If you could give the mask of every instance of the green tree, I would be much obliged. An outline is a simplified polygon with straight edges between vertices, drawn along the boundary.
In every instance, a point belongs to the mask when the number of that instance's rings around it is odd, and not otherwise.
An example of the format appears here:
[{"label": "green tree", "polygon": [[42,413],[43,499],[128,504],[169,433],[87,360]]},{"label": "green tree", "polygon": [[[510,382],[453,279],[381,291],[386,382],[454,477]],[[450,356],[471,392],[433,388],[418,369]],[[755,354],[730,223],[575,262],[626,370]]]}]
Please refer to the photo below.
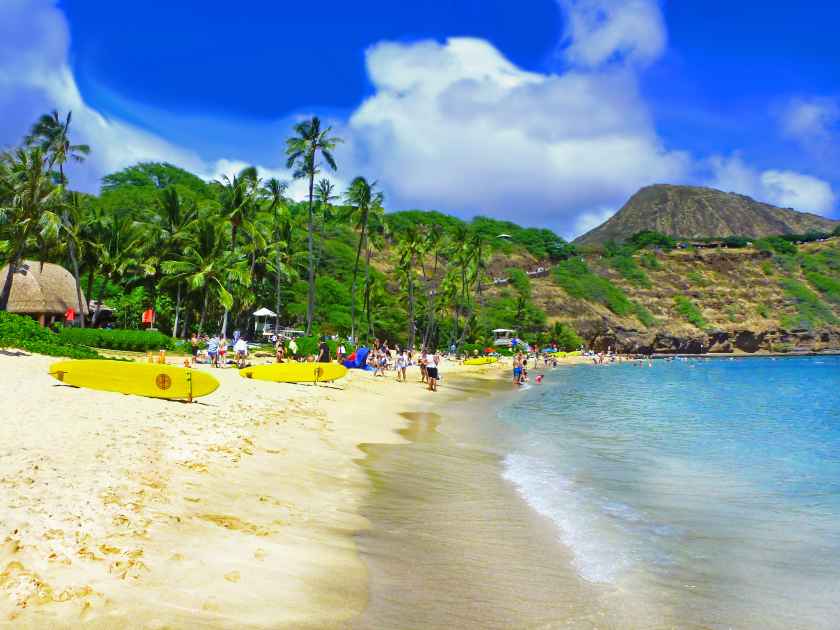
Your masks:
[{"label": "green tree", "polygon": [[58,236],[61,224],[59,216],[63,203],[63,188],[52,183],[42,149],[17,149],[11,160],[6,160],[0,172],[0,186],[4,192],[0,196],[5,201],[0,210],[0,222],[7,245],[9,270],[0,293],[0,311],[7,310],[15,273],[19,270],[26,250],[32,240],[42,251]]},{"label": "green tree", "polygon": [[368,222],[372,210],[381,208],[383,197],[382,193],[376,190],[376,182],[369,183],[364,177],[358,176],[351,183],[345,194],[346,202],[351,205],[350,216],[355,228],[359,233],[359,237],[353,270],[351,290],[351,338],[355,344],[356,334],[356,295],[358,268],[362,250],[366,243]]},{"label": "green tree", "polygon": [[[58,165],[59,171],[59,184],[66,189],[67,181],[64,171],[64,164],[70,160],[80,163],[89,155],[91,150],[87,144],[71,144],[69,131],[73,113],[69,110],[63,121],[58,112],[54,110],[49,114],[44,114],[36,121],[25,141],[27,145],[40,147],[48,161],[50,170]],[[68,236],[68,252],[74,276],[78,310],[81,327],[85,326],[84,307],[82,296],[76,240]],[[70,222],[69,204],[65,204],[61,216],[63,231],[69,235],[74,231],[74,226]]]},{"label": "green tree", "polygon": [[335,171],[337,167],[332,152],[341,139],[330,135],[331,128],[322,129],[320,120],[317,116],[297,124],[293,129],[297,135],[286,140],[287,168],[294,168],[294,178],[308,178],[308,252],[309,256],[307,316],[306,335],[311,333],[315,307],[315,266],[313,242],[314,222],[314,186],[315,176],[320,170],[319,153],[329,168]]}]

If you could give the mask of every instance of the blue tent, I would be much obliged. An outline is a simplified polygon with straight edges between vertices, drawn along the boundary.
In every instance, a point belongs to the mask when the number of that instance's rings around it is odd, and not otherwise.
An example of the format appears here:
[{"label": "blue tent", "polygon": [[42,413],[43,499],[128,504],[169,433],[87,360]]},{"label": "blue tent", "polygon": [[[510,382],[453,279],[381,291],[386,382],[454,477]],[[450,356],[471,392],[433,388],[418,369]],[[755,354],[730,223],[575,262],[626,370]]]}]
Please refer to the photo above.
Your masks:
[{"label": "blue tent", "polygon": [[367,365],[367,358],[370,350],[365,347],[359,347],[355,353],[355,359],[352,361],[349,360],[344,362],[344,366],[350,369],[371,369]]}]

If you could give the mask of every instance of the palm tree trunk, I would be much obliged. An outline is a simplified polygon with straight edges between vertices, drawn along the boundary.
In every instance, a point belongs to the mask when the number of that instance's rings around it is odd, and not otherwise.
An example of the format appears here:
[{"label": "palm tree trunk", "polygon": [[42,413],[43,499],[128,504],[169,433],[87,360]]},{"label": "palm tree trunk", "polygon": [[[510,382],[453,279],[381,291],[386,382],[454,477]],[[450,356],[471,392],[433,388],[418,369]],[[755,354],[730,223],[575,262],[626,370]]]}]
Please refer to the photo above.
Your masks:
[{"label": "palm tree trunk", "polygon": [[223,316],[221,328],[221,337],[226,337],[227,327],[228,314],[228,310],[229,309],[225,308],[223,314]]},{"label": "palm tree trunk", "polygon": [[188,305],[185,310],[185,315],[182,324],[182,329],[180,333],[180,338],[186,339],[187,337],[193,309]]},{"label": "palm tree trunk", "polygon": [[372,339],[375,337],[372,323],[370,297],[370,260],[372,252],[370,247],[366,247],[365,285],[364,304],[368,326],[368,338]]},{"label": "palm tree trunk", "polygon": [[413,275],[411,267],[412,261],[411,262],[408,271],[408,319],[408,347],[413,349],[415,341],[414,301],[414,290]]},{"label": "palm tree trunk", "polygon": [[93,268],[91,268],[88,273],[87,284],[87,289],[85,295],[91,300],[93,288],[94,274]]},{"label": "palm tree trunk", "polygon": [[279,249],[276,256],[275,292],[275,312],[276,316],[275,321],[275,333],[277,332],[279,324],[280,316],[281,298],[280,291],[281,281],[280,258]]},{"label": "palm tree trunk", "polygon": [[308,219],[308,254],[309,258],[308,273],[308,293],[306,334],[308,337],[311,333],[315,306],[315,274],[313,240],[314,223],[313,216],[314,169],[310,169]]},{"label": "palm tree trunk", "polygon": [[198,330],[199,334],[204,331],[204,327],[206,320],[206,316],[208,305],[209,294],[209,290],[205,287],[204,299],[201,314]]},{"label": "palm tree trunk", "polygon": [[363,223],[354,264],[353,277],[351,288],[351,339],[352,343],[356,344],[355,333],[356,296],[357,278],[358,266],[363,245],[365,238],[366,223]]},{"label": "palm tree trunk", "polygon": [[14,278],[14,274],[20,264],[23,250],[23,245],[18,250],[8,266],[8,272],[3,285],[2,291],[0,294],[0,311],[6,311],[7,309]]},{"label": "palm tree trunk", "polygon": [[107,276],[103,281],[100,287],[98,294],[97,302],[95,311],[93,315],[91,325],[95,327],[99,317],[101,310],[102,302],[104,295],[105,289],[107,285]]},{"label": "palm tree trunk", "polygon": [[172,337],[177,337],[178,326],[179,320],[181,300],[181,283],[179,282],[177,286],[177,293],[176,302],[175,315],[172,332]]}]

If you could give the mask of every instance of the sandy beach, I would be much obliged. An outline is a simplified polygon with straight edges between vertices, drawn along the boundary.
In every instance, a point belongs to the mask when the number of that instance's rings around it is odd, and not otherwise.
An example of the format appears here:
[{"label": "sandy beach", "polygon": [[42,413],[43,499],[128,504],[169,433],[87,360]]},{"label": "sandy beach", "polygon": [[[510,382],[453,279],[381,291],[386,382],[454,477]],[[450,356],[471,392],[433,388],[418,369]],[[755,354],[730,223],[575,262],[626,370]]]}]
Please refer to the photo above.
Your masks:
[{"label": "sandy beach", "polygon": [[[61,386],[46,373],[52,358],[8,352],[0,355],[0,401],[3,411],[0,427],[0,536],[0,619],[17,627],[71,627],[83,622],[89,627],[342,627],[366,608],[369,578],[353,537],[368,526],[358,510],[372,483],[356,461],[365,456],[359,444],[402,442],[397,430],[408,424],[402,413],[430,411],[458,392],[429,393],[417,382],[401,383],[354,371],[336,387],[276,384],[242,379],[234,369],[213,370],[222,387],[193,405]],[[502,365],[467,368],[448,363],[443,370],[497,381],[508,376]]]}]

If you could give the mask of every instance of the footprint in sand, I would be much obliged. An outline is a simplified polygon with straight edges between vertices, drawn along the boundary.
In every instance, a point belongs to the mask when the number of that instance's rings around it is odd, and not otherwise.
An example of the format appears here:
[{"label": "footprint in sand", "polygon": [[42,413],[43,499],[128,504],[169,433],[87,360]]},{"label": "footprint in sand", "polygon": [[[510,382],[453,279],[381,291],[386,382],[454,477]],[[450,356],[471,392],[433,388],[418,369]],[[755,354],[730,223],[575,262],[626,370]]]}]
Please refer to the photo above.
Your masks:
[{"label": "footprint in sand", "polygon": [[224,577],[227,581],[235,583],[239,582],[241,577],[240,572],[235,570],[224,575]]}]

